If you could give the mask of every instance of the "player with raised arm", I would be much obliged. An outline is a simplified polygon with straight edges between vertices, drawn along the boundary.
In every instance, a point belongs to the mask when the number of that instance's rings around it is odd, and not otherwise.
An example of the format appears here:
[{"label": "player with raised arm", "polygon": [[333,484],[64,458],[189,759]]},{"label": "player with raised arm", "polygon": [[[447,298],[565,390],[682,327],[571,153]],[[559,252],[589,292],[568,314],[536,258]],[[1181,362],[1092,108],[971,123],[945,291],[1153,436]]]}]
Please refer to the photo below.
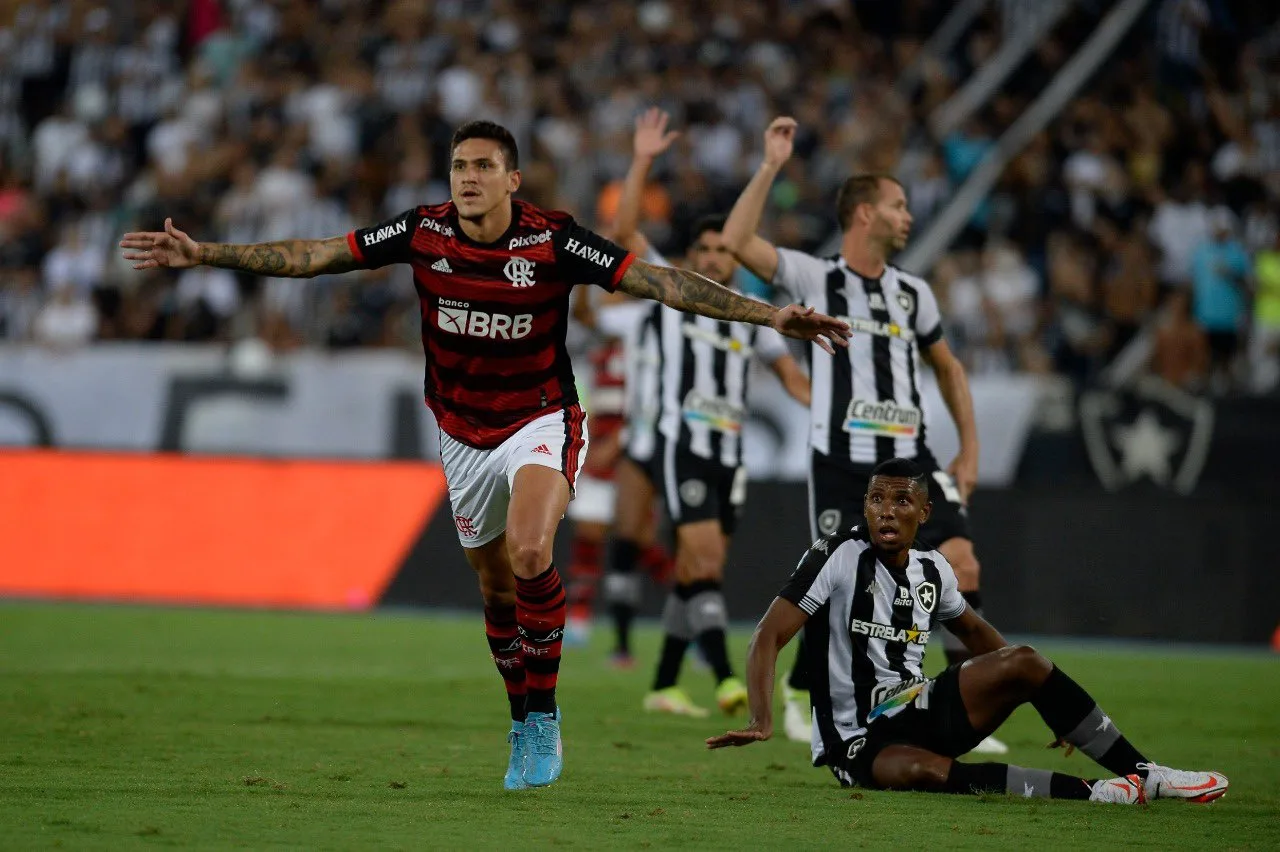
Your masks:
[{"label": "player with raised arm", "polygon": [[[814,538],[841,528],[860,511],[859,499],[876,464],[894,456],[914,458],[925,468],[935,509],[930,523],[921,530],[921,542],[941,551],[955,568],[964,598],[980,613],[979,568],[968,526],[966,505],[977,480],[979,448],[972,401],[965,370],[945,341],[937,302],[928,283],[889,264],[890,255],[905,247],[912,221],[902,186],[888,175],[855,175],[843,183],[837,201],[837,219],[843,235],[839,255],[825,259],[773,245],[756,234],[771,183],[792,154],[796,122],[789,117],[775,118],[766,131],[764,160],[736,203],[725,226],[725,239],[744,266],[805,304],[849,320],[854,333],[849,347],[837,354],[812,349],[811,458],[809,478],[811,534]],[[960,438],[960,451],[945,471],[940,469],[928,445],[920,391],[920,356],[930,361]],[[804,649],[799,647],[787,686],[785,728],[789,739],[808,740],[811,717]],[[949,636],[943,641],[949,662],[963,661],[969,652]],[[1008,749],[992,736],[978,747],[981,753],[1005,753]]]},{"label": "player with raised arm", "polygon": [[[859,525],[820,538],[811,546],[757,627],[749,651],[747,673],[751,719],[747,728],[707,739],[708,748],[746,745],[771,738],[775,668],[779,651],[803,627],[813,682],[812,764],[828,766],[843,786],[953,793],[1007,792],[1013,795],[1133,804],[1160,797],[1209,802],[1225,794],[1229,780],[1219,773],[1177,770],[1152,763],[1128,741],[1092,697],[1052,662],[1028,646],[1012,646],[961,597],[952,567],[940,552],[913,548],[918,527],[928,519],[931,507],[925,469],[909,459],[889,459],[872,471]],[[1031,704],[1054,734],[1053,744],[1079,749],[1118,778],[1088,779],[1001,763],[957,762],[1022,704]],[[928,641],[939,623],[959,638],[974,656],[966,662],[949,666],[934,680],[920,670]]]},{"label": "player with raised arm", "polygon": [[[630,642],[631,626],[642,596],[642,578],[636,566],[652,560],[653,505],[660,477],[654,466],[657,441],[658,396],[661,360],[658,332],[660,314],[656,306],[643,305],[628,328],[624,451],[617,467],[618,490],[608,572],[604,584],[604,598],[614,622],[615,644],[610,658],[616,667],[628,668],[634,665]],[[649,242],[639,228],[642,195],[654,160],[669,148],[679,134],[668,130],[669,115],[657,108],[650,108],[636,117],[633,138],[633,157],[623,182],[614,227],[614,239],[648,261],[665,266],[669,262]]]},{"label": "player with raised arm", "polygon": [[[737,712],[745,705],[746,691],[729,664],[726,641],[727,613],[723,590],[729,543],[746,497],[746,472],[741,459],[741,430],[744,422],[748,362],[755,357],[772,369],[790,395],[808,404],[809,382],[779,336],[768,331],[708,319],[664,306],[652,307],[656,441],[650,470],[662,493],[676,536],[676,581],[663,610],[664,642],[652,689],[643,702],[646,710],[691,715],[706,715],[677,684],[686,650],[696,641],[715,677],[717,703],[725,713]],[[676,134],[667,130],[667,114],[651,109],[638,119],[633,143],[635,155],[625,183],[618,230],[619,238],[638,239],[634,226],[641,192],[654,159],[668,148]],[[726,286],[733,286],[738,266],[720,236],[723,217],[704,217],[694,224],[688,259],[696,271]],[[625,566],[614,565],[615,572],[625,571]]]},{"label": "player with raised arm", "polygon": [[419,299],[425,364],[425,398],[441,430],[441,453],[459,537],[480,584],[491,653],[507,687],[512,720],[510,758],[503,786],[512,789],[553,784],[562,770],[560,714],[555,698],[565,617],[565,594],[551,557],[554,534],[568,504],[587,442],[565,339],[572,285],[595,284],[721,319],[768,325],[786,335],[844,344],[846,324],[797,305],[780,308],[754,301],[690,271],[653,266],[577,224],[568,213],[543,210],[512,198],[522,182],[515,141],[507,129],[483,120],[458,127],[451,142],[450,202],[408,210],[376,225],[324,240],[291,240],[245,245],[196,242],[166,218],[164,231],[127,233],[120,243],[135,269],[205,265],[276,277],[308,277],[405,262],[411,266]]}]

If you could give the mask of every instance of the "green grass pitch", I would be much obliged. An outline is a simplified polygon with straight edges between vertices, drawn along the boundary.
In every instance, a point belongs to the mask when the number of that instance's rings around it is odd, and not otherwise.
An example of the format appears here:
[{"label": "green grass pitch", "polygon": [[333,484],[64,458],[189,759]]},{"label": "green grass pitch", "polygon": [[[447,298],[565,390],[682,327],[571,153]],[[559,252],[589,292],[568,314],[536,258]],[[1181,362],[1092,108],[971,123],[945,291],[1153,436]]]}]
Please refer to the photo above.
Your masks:
[{"label": "green grass pitch", "polygon": [[[1139,808],[986,796],[958,797],[841,790],[826,771],[809,768],[806,748],[780,739],[743,749],[708,753],[701,740],[726,728],[725,719],[689,720],[646,715],[638,710],[656,650],[657,634],[642,630],[639,669],[621,674],[604,666],[606,641],[567,651],[562,673],[566,768],[561,781],[550,789],[511,793],[501,790],[507,722],[501,684],[488,659],[480,618],[467,615],[330,615],[29,604],[0,605],[0,849],[248,848],[351,849],[849,849],[1280,849],[1280,660],[1265,655],[1108,648],[1046,642],[1043,649],[1091,691],[1139,748],[1168,765],[1222,770],[1234,786],[1210,807],[1167,801]],[[1050,736],[1034,712],[1024,707],[1002,730],[1016,763],[1091,775],[1098,772],[1086,758],[1043,748]],[[684,682],[697,700],[710,704],[712,687],[707,673],[686,666]],[[747,636],[739,631],[731,639],[734,660],[743,660]]]}]

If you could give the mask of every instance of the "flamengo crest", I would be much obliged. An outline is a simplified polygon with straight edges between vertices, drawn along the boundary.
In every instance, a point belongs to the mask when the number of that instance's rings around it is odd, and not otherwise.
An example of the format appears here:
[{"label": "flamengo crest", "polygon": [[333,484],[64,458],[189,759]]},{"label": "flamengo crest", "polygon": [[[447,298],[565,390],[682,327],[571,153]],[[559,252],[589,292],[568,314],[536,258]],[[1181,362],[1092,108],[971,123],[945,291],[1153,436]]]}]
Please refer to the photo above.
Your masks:
[{"label": "flamengo crest", "polygon": [[534,276],[535,263],[522,257],[512,257],[505,265],[503,270],[505,275],[514,287],[530,287],[535,285]]}]

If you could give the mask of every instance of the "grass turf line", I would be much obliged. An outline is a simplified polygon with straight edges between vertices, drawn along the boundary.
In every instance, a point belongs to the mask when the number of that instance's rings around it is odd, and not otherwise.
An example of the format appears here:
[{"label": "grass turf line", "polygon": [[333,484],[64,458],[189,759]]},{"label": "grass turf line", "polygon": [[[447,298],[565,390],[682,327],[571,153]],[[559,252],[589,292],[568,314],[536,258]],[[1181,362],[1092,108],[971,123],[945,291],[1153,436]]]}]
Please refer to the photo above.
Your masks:
[{"label": "grass turf line", "polygon": [[[591,648],[566,650],[562,679],[566,760],[564,778],[550,789],[509,794],[500,788],[506,757],[506,702],[486,650],[479,616],[335,615],[31,604],[0,606],[0,845],[6,849],[251,848],[779,848],[1031,848],[1272,849],[1280,847],[1280,661],[1260,656],[1104,651],[1048,643],[1042,648],[1090,691],[1140,749],[1167,765],[1223,770],[1234,786],[1223,800],[1207,808],[1163,800],[1146,809],[988,796],[960,797],[841,790],[826,771],[809,768],[806,747],[782,739],[742,749],[708,753],[701,741],[729,724],[722,716],[700,721],[648,715],[638,710],[656,654],[657,633],[640,631],[637,670],[620,674],[605,667],[607,641],[598,631]],[[1086,757],[1044,750],[1050,735],[1034,712],[1024,707],[1001,731],[1013,762],[1089,776],[1103,774]],[[698,702],[713,707],[711,676],[686,664],[682,682]],[[747,636],[731,636],[732,659],[741,667]]]}]

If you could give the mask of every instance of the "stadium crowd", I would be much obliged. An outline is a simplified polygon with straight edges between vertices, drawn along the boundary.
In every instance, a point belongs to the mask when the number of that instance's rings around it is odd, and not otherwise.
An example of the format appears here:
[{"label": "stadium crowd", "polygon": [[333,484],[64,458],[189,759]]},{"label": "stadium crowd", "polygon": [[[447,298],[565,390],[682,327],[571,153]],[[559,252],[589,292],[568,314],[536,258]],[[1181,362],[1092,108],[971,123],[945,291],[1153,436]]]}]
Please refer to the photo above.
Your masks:
[{"label": "stadium crowd", "polygon": [[[574,212],[584,224],[606,230],[630,156],[633,118],[651,104],[671,112],[682,137],[657,167],[645,199],[645,231],[663,251],[678,252],[698,215],[728,208],[759,159],[760,132],[773,115],[793,114],[801,124],[794,157],[774,187],[767,231],[778,244],[814,250],[832,235],[832,194],[850,171],[891,171],[907,188],[919,232],[1089,36],[1111,2],[1076,0],[986,105],[957,127],[937,134],[936,111],[1009,39],[1018,39],[1049,4],[1033,0],[993,0],[951,51],[913,65],[952,4],[934,0],[670,0],[518,3],[513,0],[185,0],[45,0],[16,4],[0,31],[0,339],[70,347],[92,340],[224,341],[257,335],[275,347],[416,346],[416,302],[406,267],[307,281],[254,279],[211,268],[137,275],[112,250],[121,232],[156,225],[166,213],[194,237],[232,242],[333,236],[413,206],[447,199],[447,139],[462,120],[488,117],[512,128],[524,153],[522,198]],[[954,345],[971,372],[1057,372],[1087,384],[1143,327],[1154,326],[1150,369],[1179,386],[1220,392],[1269,392],[1280,384],[1280,33],[1262,4],[1221,0],[1153,0],[1144,18],[1067,107],[1012,160],[951,249],[930,270]],[[919,66],[918,86],[903,82]]]}]

